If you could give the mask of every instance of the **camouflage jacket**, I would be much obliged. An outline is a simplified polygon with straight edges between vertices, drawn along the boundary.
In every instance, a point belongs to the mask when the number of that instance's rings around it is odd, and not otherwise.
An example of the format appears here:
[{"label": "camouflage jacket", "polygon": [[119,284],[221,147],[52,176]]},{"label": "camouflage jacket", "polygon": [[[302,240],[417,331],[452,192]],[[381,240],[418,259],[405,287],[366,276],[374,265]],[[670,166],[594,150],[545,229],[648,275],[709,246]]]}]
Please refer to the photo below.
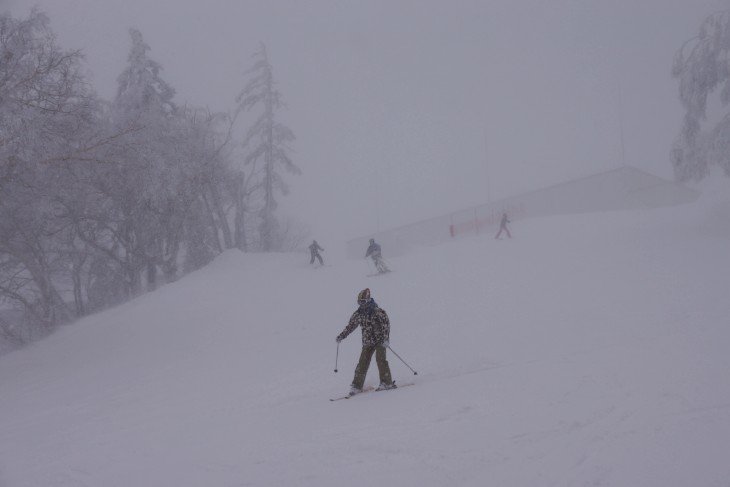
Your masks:
[{"label": "camouflage jacket", "polygon": [[338,339],[344,339],[360,325],[362,334],[362,346],[368,346],[379,345],[389,339],[390,327],[389,319],[386,312],[380,308],[371,299],[371,306],[364,308],[358,308],[352,315],[347,326],[338,337]]}]

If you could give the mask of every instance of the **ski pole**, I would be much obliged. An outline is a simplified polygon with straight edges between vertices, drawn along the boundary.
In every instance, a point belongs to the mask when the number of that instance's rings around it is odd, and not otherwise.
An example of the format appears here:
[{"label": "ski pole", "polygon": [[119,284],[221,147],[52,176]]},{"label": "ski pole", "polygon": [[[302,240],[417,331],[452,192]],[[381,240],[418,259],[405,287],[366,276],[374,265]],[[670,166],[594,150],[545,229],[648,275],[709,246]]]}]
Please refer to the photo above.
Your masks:
[{"label": "ski pole", "polygon": [[338,371],[337,364],[338,360],[339,348],[339,341],[337,344],[336,359],[334,371],[336,374]]},{"label": "ski pole", "polygon": [[409,368],[414,374],[415,375],[417,375],[417,372],[406,363],[390,346],[386,347]]}]

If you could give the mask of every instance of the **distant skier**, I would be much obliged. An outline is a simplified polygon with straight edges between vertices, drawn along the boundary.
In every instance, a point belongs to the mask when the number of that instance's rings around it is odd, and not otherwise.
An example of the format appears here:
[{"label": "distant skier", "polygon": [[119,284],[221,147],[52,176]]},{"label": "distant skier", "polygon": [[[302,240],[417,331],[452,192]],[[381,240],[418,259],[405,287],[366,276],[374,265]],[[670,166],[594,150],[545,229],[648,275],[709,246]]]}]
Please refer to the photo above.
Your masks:
[{"label": "distant skier", "polygon": [[319,261],[320,265],[324,265],[323,260],[318,251],[324,251],[324,249],[320,247],[316,240],[313,240],[313,243],[309,246],[310,254],[311,254],[310,265],[314,263],[316,257]]},{"label": "distant skier", "polygon": [[352,315],[347,326],[335,339],[338,344],[360,325],[362,334],[362,351],[357,365],[349,394],[354,395],[362,391],[367,373],[373,354],[375,354],[379,373],[380,384],[378,390],[396,389],[386,357],[386,350],[389,345],[390,324],[388,316],[384,310],[380,308],[371,297],[369,287],[359,293],[357,299],[359,307]]},{"label": "distant skier", "polygon": [[384,261],[382,257],[381,250],[381,246],[375,242],[375,240],[371,238],[369,241],[369,246],[367,249],[365,256],[366,260],[369,256],[373,261],[378,273],[390,272]]},{"label": "distant skier", "polygon": [[500,239],[500,235],[501,235],[503,231],[507,234],[508,238],[511,238],[511,235],[509,229],[507,228],[507,224],[512,222],[508,219],[507,213],[505,212],[502,217],[500,223],[500,227],[498,232],[495,237],[495,239]]}]

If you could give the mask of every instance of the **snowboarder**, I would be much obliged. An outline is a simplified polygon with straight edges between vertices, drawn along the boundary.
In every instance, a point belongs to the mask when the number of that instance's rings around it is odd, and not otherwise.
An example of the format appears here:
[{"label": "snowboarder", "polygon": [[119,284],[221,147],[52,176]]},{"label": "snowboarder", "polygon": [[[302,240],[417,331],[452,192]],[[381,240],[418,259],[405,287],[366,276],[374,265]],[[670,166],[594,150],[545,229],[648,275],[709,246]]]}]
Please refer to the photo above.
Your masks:
[{"label": "snowboarder", "polygon": [[366,251],[365,258],[371,257],[378,272],[381,273],[390,272],[384,261],[382,257],[381,250],[381,246],[375,242],[375,240],[371,238],[369,241],[369,246]]},{"label": "snowboarder", "polygon": [[500,236],[503,231],[507,234],[508,238],[512,238],[509,230],[506,225],[511,222],[508,218],[507,214],[508,213],[504,212],[500,222],[500,225],[499,230],[495,237],[495,239],[500,239]]},{"label": "snowboarder", "polygon": [[309,246],[310,254],[311,254],[310,265],[315,262],[315,258],[318,259],[321,266],[324,265],[323,260],[318,251],[324,251],[324,249],[320,247],[316,240],[313,240],[313,243]]},{"label": "snowboarder", "polygon": [[379,307],[371,297],[369,287],[359,293],[357,299],[359,307],[352,315],[347,326],[335,339],[338,344],[359,326],[361,327],[362,337],[362,351],[355,372],[350,392],[351,396],[362,392],[367,372],[374,353],[379,372],[380,383],[378,390],[396,389],[386,357],[386,350],[389,346],[389,340],[390,326],[389,319],[385,311]]}]

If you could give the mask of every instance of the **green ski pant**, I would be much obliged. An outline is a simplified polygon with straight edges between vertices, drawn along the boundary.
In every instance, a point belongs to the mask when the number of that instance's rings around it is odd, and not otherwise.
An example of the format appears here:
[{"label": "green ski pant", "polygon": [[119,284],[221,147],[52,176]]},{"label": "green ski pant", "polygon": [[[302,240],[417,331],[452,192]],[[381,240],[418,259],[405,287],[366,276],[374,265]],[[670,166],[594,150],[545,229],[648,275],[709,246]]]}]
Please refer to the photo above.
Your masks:
[{"label": "green ski pant", "polygon": [[362,389],[364,384],[367,372],[374,352],[376,356],[376,362],[378,367],[380,379],[380,383],[388,385],[392,384],[392,377],[386,357],[386,348],[381,345],[375,345],[371,346],[363,346],[358,364],[356,368],[352,386],[358,389]]}]

